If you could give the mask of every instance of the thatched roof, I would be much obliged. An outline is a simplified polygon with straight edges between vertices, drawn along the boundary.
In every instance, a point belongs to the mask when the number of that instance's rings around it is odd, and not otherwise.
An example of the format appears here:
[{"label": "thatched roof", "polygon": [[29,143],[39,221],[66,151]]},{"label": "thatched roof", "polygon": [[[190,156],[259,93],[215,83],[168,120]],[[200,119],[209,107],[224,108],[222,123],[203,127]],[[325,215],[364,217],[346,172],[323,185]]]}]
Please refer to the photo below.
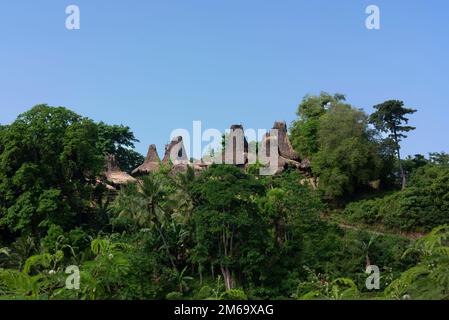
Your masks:
[{"label": "thatched roof", "polygon": [[145,175],[151,172],[153,172],[159,170],[161,162],[157,152],[156,147],[154,144],[150,145],[145,161],[144,162],[144,163],[137,168],[132,171],[132,175],[136,176]]},{"label": "thatched roof", "polygon": [[283,121],[276,121],[273,126],[273,129],[277,129],[277,135],[272,136],[269,132],[266,134],[262,141],[259,152],[263,153],[267,156],[270,156],[270,145],[273,141],[277,142],[278,147],[277,150],[277,165],[278,169],[276,173],[280,173],[288,166],[292,166],[302,171],[306,171],[310,169],[310,161],[307,159],[302,159],[302,162],[298,154],[294,150],[291,144],[288,136],[286,123]]},{"label": "thatched roof", "polygon": [[193,168],[195,175],[199,175],[203,170],[207,169],[208,166],[204,164],[194,163],[181,163],[174,165],[171,169],[169,173],[171,176],[175,176],[179,173],[183,173],[187,171],[189,167]]},{"label": "thatched roof", "polygon": [[[167,164],[171,163],[173,165],[170,174],[186,171],[189,166],[193,166],[196,173],[197,173],[209,167],[214,162],[213,159],[207,159],[207,161],[199,160],[190,163],[183,141],[183,137],[179,136],[172,139],[170,143],[166,145],[163,159],[161,161],[158,155],[155,145],[150,145],[145,162],[133,171],[131,175],[138,176],[145,175],[160,169],[161,164]],[[260,146],[259,152],[265,152],[269,155],[270,143],[273,139],[277,140],[278,147],[276,153],[278,164],[278,168],[277,172],[282,172],[286,166],[293,166],[303,171],[310,171],[310,161],[307,159],[301,159],[299,155],[295,152],[288,137],[287,126],[285,121],[276,121],[273,126],[273,129],[278,129],[276,137],[267,133]],[[248,162],[248,157],[249,145],[244,134],[243,126],[239,124],[235,124],[230,127],[230,131],[226,138],[225,145],[225,151],[215,156],[222,158],[223,163],[233,164],[239,166],[245,166]],[[118,170],[112,170],[109,174],[110,178],[119,181],[130,179],[125,177],[126,173],[118,174]]]},{"label": "thatched roof", "polygon": [[159,156],[157,152],[156,146],[153,144],[152,143],[149,147],[145,161],[146,162],[160,162],[160,160]]},{"label": "thatched roof", "polygon": [[169,173],[172,176],[174,176],[178,174],[179,173],[186,172],[189,166],[188,164],[181,163],[179,164],[173,165]]},{"label": "thatched roof", "polygon": [[230,127],[230,131],[226,138],[225,145],[225,149],[222,155],[222,159],[223,163],[229,164],[240,165],[245,165],[248,160],[248,152],[249,146],[245,136],[243,126],[238,124],[235,124]]},{"label": "thatched roof", "polygon": [[178,137],[173,138],[171,142],[170,143],[166,145],[165,150],[164,159],[163,157],[162,163],[166,164],[171,163],[174,165],[182,164],[186,164],[190,162],[189,161],[184,145],[182,136],[178,136]]},{"label": "thatched roof", "polygon": [[273,126],[273,129],[277,129],[278,131],[278,146],[280,155],[285,158],[291,160],[299,161],[300,159],[299,155],[295,152],[288,137],[287,126],[285,121],[276,121]]},{"label": "thatched roof", "polygon": [[106,161],[106,173],[105,171],[104,175],[106,178],[107,182],[113,186],[120,186],[128,183],[133,182],[136,180],[134,178],[125,172],[121,171],[116,160],[114,155],[108,155]]}]

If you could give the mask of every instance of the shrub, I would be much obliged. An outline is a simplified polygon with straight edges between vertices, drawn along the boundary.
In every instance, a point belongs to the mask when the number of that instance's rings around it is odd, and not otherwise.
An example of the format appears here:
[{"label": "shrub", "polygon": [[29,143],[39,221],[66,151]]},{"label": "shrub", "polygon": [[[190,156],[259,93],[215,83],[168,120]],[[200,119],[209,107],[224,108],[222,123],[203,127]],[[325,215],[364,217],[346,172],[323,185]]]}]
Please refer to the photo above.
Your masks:
[{"label": "shrub", "polygon": [[202,300],[207,299],[213,296],[213,291],[211,287],[207,285],[201,287],[198,292],[195,296],[195,300],[196,299]]},{"label": "shrub", "polygon": [[244,291],[239,289],[234,289],[226,291],[220,296],[221,301],[222,300],[248,300],[248,298]]},{"label": "shrub", "polygon": [[427,165],[417,170],[412,176],[410,180],[410,185],[406,189],[394,193],[383,198],[361,201],[349,204],[345,209],[344,213],[350,221],[369,224],[380,223],[389,229],[405,231],[428,231],[439,225],[449,223],[449,168],[441,166]]},{"label": "shrub", "polygon": [[166,297],[167,300],[183,300],[183,294],[179,292],[171,292],[167,294]]}]

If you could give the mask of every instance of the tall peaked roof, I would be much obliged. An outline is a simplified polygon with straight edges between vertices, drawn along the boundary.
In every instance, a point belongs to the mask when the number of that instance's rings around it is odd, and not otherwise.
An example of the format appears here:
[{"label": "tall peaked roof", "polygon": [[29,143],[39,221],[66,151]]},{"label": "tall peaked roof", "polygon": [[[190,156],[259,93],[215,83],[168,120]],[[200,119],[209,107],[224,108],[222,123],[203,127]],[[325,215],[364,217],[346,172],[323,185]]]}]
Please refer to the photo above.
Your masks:
[{"label": "tall peaked roof", "polygon": [[178,137],[173,138],[171,142],[170,143],[166,145],[165,150],[164,159],[163,157],[162,163],[167,164],[171,162],[171,163],[175,165],[180,164],[187,164],[189,161],[186,150],[184,145],[182,136],[178,136]]},{"label": "tall peaked roof", "polygon": [[249,145],[245,136],[243,126],[239,124],[231,125],[229,134],[226,138],[225,143],[224,153],[222,153],[222,159],[223,163],[229,164],[233,164],[238,166],[245,165],[248,159],[248,153]]},{"label": "tall peaked roof", "polygon": [[273,126],[273,129],[277,129],[278,131],[278,142],[279,152],[281,156],[287,159],[292,160],[299,161],[300,159],[299,155],[295,152],[288,137],[287,126],[285,121],[276,121]]},{"label": "tall peaked roof", "polygon": [[161,161],[158,155],[156,147],[153,143],[149,147],[147,155],[145,160],[144,163],[132,171],[132,174],[135,175],[139,176],[140,175],[144,175],[154,171],[156,171],[160,168]]},{"label": "tall peaked roof", "polygon": [[261,144],[259,152],[264,153],[266,157],[274,156],[270,154],[271,150],[272,143],[277,143],[277,147],[276,154],[277,159],[278,173],[283,171],[286,166],[293,166],[303,171],[307,171],[310,167],[310,162],[306,159],[301,160],[298,154],[294,150],[289,139],[287,130],[287,126],[285,121],[276,121],[274,124],[272,129],[278,130],[276,134],[272,135],[271,132],[266,134]]},{"label": "tall peaked roof", "polygon": [[104,174],[108,183],[112,184],[114,186],[119,186],[128,183],[133,182],[136,180],[134,178],[125,172],[121,171],[119,167],[118,163],[114,155],[108,155],[106,159],[106,171]]},{"label": "tall peaked roof", "polygon": [[153,144],[152,143],[149,147],[145,161],[150,162],[160,162],[160,160],[159,156],[157,152],[156,146]]}]

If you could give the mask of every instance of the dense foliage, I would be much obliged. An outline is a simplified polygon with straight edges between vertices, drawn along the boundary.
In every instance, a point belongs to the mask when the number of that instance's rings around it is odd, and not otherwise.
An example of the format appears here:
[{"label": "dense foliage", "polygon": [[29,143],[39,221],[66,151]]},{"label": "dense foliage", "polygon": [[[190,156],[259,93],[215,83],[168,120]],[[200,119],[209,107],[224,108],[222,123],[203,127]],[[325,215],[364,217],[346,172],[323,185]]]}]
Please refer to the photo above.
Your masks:
[{"label": "dense foliage", "polygon": [[294,121],[291,128],[292,143],[300,155],[311,159],[313,174],[320,179],[319,188],[327,198],[340,198],[350,196],[369,185],[370,181],[381,179],[387,182],[392,156],[388,143],[379,138],[379,132],[369,126],[368,117],[362,110],[355,108],[345,102],[345,96],[338,94],[333,96],[322,92],[320,96],[306,96],[298,107],[298,120]]},{"label": "dense foliage", "polygon": [[429,231],[433,228],[443,224],[449,224],[449,166],[441,166],[429,164],[419,168],[411,175],[408,187],[404,190],[394,192],[384,197],[356,202],[349,204],[346,208],[344,213],[351,221],[362,222],[368,224],[380,224],[387,228],[394,230],[407,231]]},{"label": "dense foliage", "polygon": [[[63,108],[40,105],[21,115],[12,124],[0,127],[0,297],[6,299],[370,299],[447,299],[449,286],[447,279],[449,228],[449,212],[449,156],[444,153],[431,153],[429,159],[421,155],[396,161],[399,141],[381,135],[382,118],[372,127],[373,118],[346,103],[344,95],[305,96],[298,109],[298,119],[291,125],[290,138],[301,158],[309,157],[312,169],[309,173],[290,168],[276,176],[258,176],[254,166],[243,169],[227,165],[213,165],[199,174],[190,169],[172,176],[168,167],[142,177],[113,191],[105,187],[103,175],[106,155],[114,154],[122,170],[129,172],[144,159],[132,149],[136,140],[129,128],[98,123]],[[380,271],[380,289],[367,289],[368,266],[377,266]],[[67,282],[74,269],[80,271],[79,288],[69,287]],[[406,231],[431,232],[418,240],[415,235],[400,235]],[[402,190],[402,176],[408,177],[407,187]],[[312,187],[309,180],[315,180],[317,188]],[[397,129],[406,131],[399,121]]]},{"label": "dense foliage", "polygon": [[101,202],[102,187],[97,185],[97,177],[103,172],[105,155],[116,152],[123,159],[133,158],[134,152],[129,150],[131,156],[127,157],[124,147],[132,147],[135,139],[128,127],[99,125],[62,107],[55,108],[44,105],[38,105],[20,116],[10,125],[2,128],[0,134],[0,227],[13,236],[18,234],[42,237],[51,225],[56,224],[70,231],[73,227],[86,225],[100,229],[101,218],[95,209]]}]

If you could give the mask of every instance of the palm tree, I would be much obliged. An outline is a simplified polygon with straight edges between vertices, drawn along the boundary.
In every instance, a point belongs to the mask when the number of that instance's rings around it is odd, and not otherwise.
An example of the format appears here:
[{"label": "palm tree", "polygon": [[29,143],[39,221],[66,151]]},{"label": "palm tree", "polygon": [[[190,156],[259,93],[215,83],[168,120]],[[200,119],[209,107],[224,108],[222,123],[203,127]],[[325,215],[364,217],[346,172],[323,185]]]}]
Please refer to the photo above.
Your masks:
[{"label": "palm tree", "polygon": [[402,273],[400,277],[392,282],[384,291],[387,298],[401,299],[432,300],[436,299],[445,300],[449,299],[449,278],[448,274],[449,266],[449,225],[444,225],[434,229],[427,235],[416,241],[413,247],[406,250],[403,255],[403,258],[412,255],[418,259],[418,263],[414,266]]},{"label": "palm tree", "polygon": [[363,240],[356,240],[356,242],[363,253],[365,257],[365,260],[366,268],[371,265],[370,252],[372,247],[374,243],[378,238],[378,235],[371,235],[371,236],[368,242],[367,242]]},{"label": "palm tree", "polygon": [[129,184],[123,187],[114,203],[113,207],[118,216],[130,218],[134,222],[136,226],[143,228],[155,228],[160,236],[169,259],[174,269],[177,270],[174,262],[169,250],[169,246],[164,235],[163,229],[167,220],[167,214],[165,206],[168,198],[168,194],[166,186],[161,176],[151,173],[134,184]]},{"label": "palm tree", "polygon": [[194,279],[193,277],[187,276],[185,275],[187,268],[186,266],[178,275],[177,280],[179,288],[179,292],[182,293],[184,293],[184,289],[188,289],[188,282],[193,281]]},{"label": "palm tree", "polygon": [[0,264],[2,267],[15,268],[21,270],[25,262],[36,250],[36,246],[33,237],[20,237],[12,244],[10,248],[0,248]]},{"label": "palm tree", "polygon": [[0,248],[0,266],[1,266],[7,261],[10,256],[10,249],[6,247],[2,247],[4,248]]},{"label": "palm tree", "polygon": [[170,198],[172,207],[174,212],[176,216],[181,218],[183,224],[187,224],[192,214],[194,206],[193,200],[192,189],[192,185],[195,179],[195,175],[193,167],[187,166],[187,171],[182,173],[178,173],[173,180],[176,189],[174,193]]}]

